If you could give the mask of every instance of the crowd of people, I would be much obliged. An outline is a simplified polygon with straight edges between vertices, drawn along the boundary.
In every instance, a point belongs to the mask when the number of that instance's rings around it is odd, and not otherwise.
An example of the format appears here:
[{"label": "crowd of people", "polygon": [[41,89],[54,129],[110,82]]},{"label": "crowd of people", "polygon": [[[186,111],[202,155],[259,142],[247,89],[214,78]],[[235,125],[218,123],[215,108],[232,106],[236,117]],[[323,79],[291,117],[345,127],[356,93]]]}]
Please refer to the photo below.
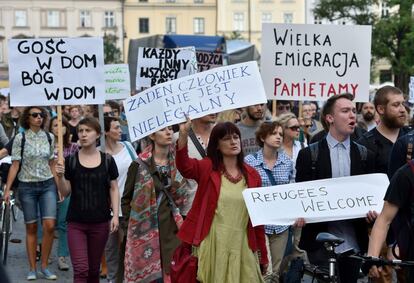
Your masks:
[{"label": "crowd of people", "polygon": [[[63,138],[57,135],[58,121],[55,107],[10,107],[7,97],[0,96],[0,157],[11,156],[11,165],[3,164],[4,199],[8,202],[12,190],[23,212],[26,229],[26,242],[29,269],[26,280],[35,280],[39,277],[51,280],[58,279],[48,268],[54,237],[58,237],[57,266],[62,272],[73,268],[73,282],[98,282],[103,275],[108,282],[171,282],[171,261],[175,250],[181,245],[187,245],[198,259],[197,281],[202,282],[281,282],[291,259],[297,258],[321,266],[328,266],[326,249],[314,240],[319,232],[328,232],[346,240],[336,248],[339,253],[350,249],[371,256],[390,256],[390,248],[398,239],[398,230],[390,228],[392,221],[401,216],[412,220],[412,189],[414,185],[414,165],[411,161],[414,141],[410,125],[410,112],[402,93],[397,87],[385,86],[376,91],[372,102],[355,104],[351,94],[341,94],[329,98],[320,110],[320,104],[315,102],[294,103],[289,101],[255,105],[208,115],[159,130],[140,141],[130,143],[127,122],[120,102],[110,100],[103,106],[104,118],[102,129],[98,119],[98,107],[92,105],[63,107]],[[252,226],[241,192],[245,189],[370,173],[386,173],[391,179],[382,211],[367,211],[366,218],[308,224],[299,216],[291,226]],[[355,283],[360,275],[361,262],[352,258],[339,258],[339,276],[342,283]],[[391,282],[393,269],[372,267],[369,272],[376,282]],[[408,270],[396,270],[399,282],[414,282],[413,274]],[[63,139],[63,162],[58,160],[57,146],[59,138]],[[414,248],[405,252],[414,260]],[[105,137],[104,144],[100,144],[101,134]]]}]

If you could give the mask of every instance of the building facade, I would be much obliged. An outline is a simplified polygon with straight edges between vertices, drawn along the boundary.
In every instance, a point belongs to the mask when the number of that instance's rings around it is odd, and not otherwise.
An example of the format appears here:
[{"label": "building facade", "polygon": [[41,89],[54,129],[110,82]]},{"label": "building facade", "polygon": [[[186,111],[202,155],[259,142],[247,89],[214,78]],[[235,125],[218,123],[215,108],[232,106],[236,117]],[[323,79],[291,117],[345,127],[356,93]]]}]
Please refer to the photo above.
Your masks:
[{"label": "building facade", "polygon": [[155,35],[172,34],[207,35],[216,35],[217,16],[217,9],[216,0],[129,0],[125,0],[125,13],[124,17],[125,35],[125,50],[127,50],[129,40]]},{"label": "building facade", "polygon": [[218,0],[218,17],[217,35],[224,35],[228,37],[240,37],[247,40],[256,45],[257,49],[261,52],[261,32],[263,23],[305,23],[305,0],[222,0]]},{"label": "building facade", "polygon": [[7,39],[16,38],[68,37],[95,36],[101,37],[107,34],[115,35],[119,39],[117,42],[118,47],[122,50],[123,46],[122,41],[123,36],[122,0],[61,0],[57,1],[49,0],[14,0],[6,1],[2,0],[0,8],[0,67],[7,67],[8,60]]}]

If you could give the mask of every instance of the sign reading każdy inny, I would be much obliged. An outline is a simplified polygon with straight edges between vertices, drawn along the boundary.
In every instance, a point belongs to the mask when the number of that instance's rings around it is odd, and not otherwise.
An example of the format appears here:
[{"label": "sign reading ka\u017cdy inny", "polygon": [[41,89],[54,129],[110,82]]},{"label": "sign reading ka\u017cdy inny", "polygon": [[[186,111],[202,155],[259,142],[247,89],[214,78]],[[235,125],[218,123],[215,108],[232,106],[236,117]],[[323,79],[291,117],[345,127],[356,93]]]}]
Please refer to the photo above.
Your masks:
[{"label": "sign reading ka\u017cdy inny", "polygon": [[109,64],[104,66],[105,68],[105,100],[122,99],[126,98],[130,96],[130,77],[128,64]]},{"label": "sign reading ka\u017cdy inny", "polygon": [[360,102],[368,101],[369,97],[371,36],[371,26],[345,25],[311,25],[289,24],[263,24],[262,33],[262,43],[261,72],[268,100],[310,100],[319,101],[326,100],[331,96],[347,92],[355,95],[355,101]]},{"label": "sign reading ka\u017cdy inny", "polygon": [[60,38],[38,39],[11,39],[8,44],[11,106],[50,105],[103,104],[105,91],[104,80],[103,38],[88,38]]},{"label": "sign reading ka\u017cdy inny", "polygon": [[295,183],[290,184],[244,190],[243,195],[253,226],[262,225],[290,225],[294,223],[297,218],[304,218],[307,223],[313,223],[340,220],[360,218],[364,217],[370,210],[380,212],[382,209],[383,203],[383,199],[389,183],[387,175],[383,174],[368,174],[354,176],[326,179],[314,181]]},{"label": "sign reading ka\u017cdy inny", "polygon": [[193,47],[189,47],[170,49],[153,48],[145,47],[140,47],[138,50],[136,86],[138,88],[150,87],[155,85],[189,75],[197,72],[197,64],[195,48]]},{"label": "sign reading ka\u017cdy inny", "polygon": [[258,67],[256,62],[247,62],[234,65],[217,68],[163,83],[143,91],[134,96],[127,98],[124,102],[124,107],[127,119],[131,142],[144,137],[160,129],[185,121],[185,113],[192,119],[226,110],[258,104],[266,103],[266,97]]}]

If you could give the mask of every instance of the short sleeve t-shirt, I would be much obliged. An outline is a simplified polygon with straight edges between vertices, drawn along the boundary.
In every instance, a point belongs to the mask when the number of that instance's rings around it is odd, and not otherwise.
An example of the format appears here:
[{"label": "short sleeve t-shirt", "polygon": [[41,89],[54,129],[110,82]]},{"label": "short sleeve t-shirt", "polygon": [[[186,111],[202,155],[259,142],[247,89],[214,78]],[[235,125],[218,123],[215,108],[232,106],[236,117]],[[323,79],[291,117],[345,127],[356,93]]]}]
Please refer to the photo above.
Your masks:
[{"label": "short sleeve t-shirt", "polygon": [[399,212],[406,213],[410,213],[410,207],[412,200],[412,196],[414,185],[414,177],[410,167],[407,163],[397,171],[394,175],[391,180],[385,196],[384,200],[389,202],[399,207]]},{"label": "short sleeve t-shirt", "polygon": [[[114,160],[111,156],[108,163],[106,160],[106,155],[101,152],[101,162],[99,166],[92,168],[88,168],[81,165],[79,161],[79,153],[75,153],[75,156],[65,159],[65,177],[71,184],[71,197],[67,217],[67,222],[95,223],[99,223],[107,221],[111,218],[110,209],[110,185],[109,180],[116,180],[118,177],[118,170]],[[70,159],[75,157],[76,163],[75,169],[71,168]]]}]

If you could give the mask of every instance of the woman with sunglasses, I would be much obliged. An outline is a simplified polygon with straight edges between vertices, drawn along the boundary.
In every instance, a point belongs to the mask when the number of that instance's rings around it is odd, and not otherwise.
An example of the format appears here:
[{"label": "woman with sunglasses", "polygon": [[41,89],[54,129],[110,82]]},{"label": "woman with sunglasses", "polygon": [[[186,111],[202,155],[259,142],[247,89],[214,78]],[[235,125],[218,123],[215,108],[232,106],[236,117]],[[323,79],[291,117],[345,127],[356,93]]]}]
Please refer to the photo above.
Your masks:
[{"label": "woman with sunglasses", "polygon": [[[19,195],[19,199],[22,206],[26,228],[26,240],[27,252],[29,263],[29,272],[27,276],[27,280],[37,280],[36,263],[37,225],[38,208],[39,208],[43,228],[41,268],[40,274],[46,279],[51,280],[56,280],[57,276],[51,272],[47,268],[50,252],[52,247],[56,217],[57,193],[54,177],[54,153],[53,136],[43,130],[47,113],[45,109],[33,106],[25,108],[22,114],[20,125],[24,129],[24,133],[17,134],[14,140],[12,150],[12,163],[7,180],[5,192],[5,199],[7,203],[10,198],[10,194],[9,190],[17,176],[19,183],[18,187]],[[22,140],[25,141],[22,147]]]},{"label": "woman with sunglasses", "polygon": [[[263,282],[262,274],[266,271],[268,262],[263,226],[252,227],[245,203],[242,196],[242,191],[249,187],[261,187],[260,175],[251,167],[244,162],[239,128],[231,122],[218,123],[212,130],[209,141],[206,158],[199,160],[189,158],[187,146],[188,135],[191,124],[189,118],[186,123],[180,124],[177,155],[176,157],[178,170],[187,178],[196,180],[198,187],[191,209],[178,233],[178,237],[187,244],[196,246],[194,252],[198,258],[198,265],[197,280],[204,283],[217,282],[238,282],[242,283]],[[202,224],[202,231],[199,239],[194,240],[199,220]],[[204,219],[199,219],[200,213],[204,213]],[[207,208],[201,212],[203,205]]]}]

